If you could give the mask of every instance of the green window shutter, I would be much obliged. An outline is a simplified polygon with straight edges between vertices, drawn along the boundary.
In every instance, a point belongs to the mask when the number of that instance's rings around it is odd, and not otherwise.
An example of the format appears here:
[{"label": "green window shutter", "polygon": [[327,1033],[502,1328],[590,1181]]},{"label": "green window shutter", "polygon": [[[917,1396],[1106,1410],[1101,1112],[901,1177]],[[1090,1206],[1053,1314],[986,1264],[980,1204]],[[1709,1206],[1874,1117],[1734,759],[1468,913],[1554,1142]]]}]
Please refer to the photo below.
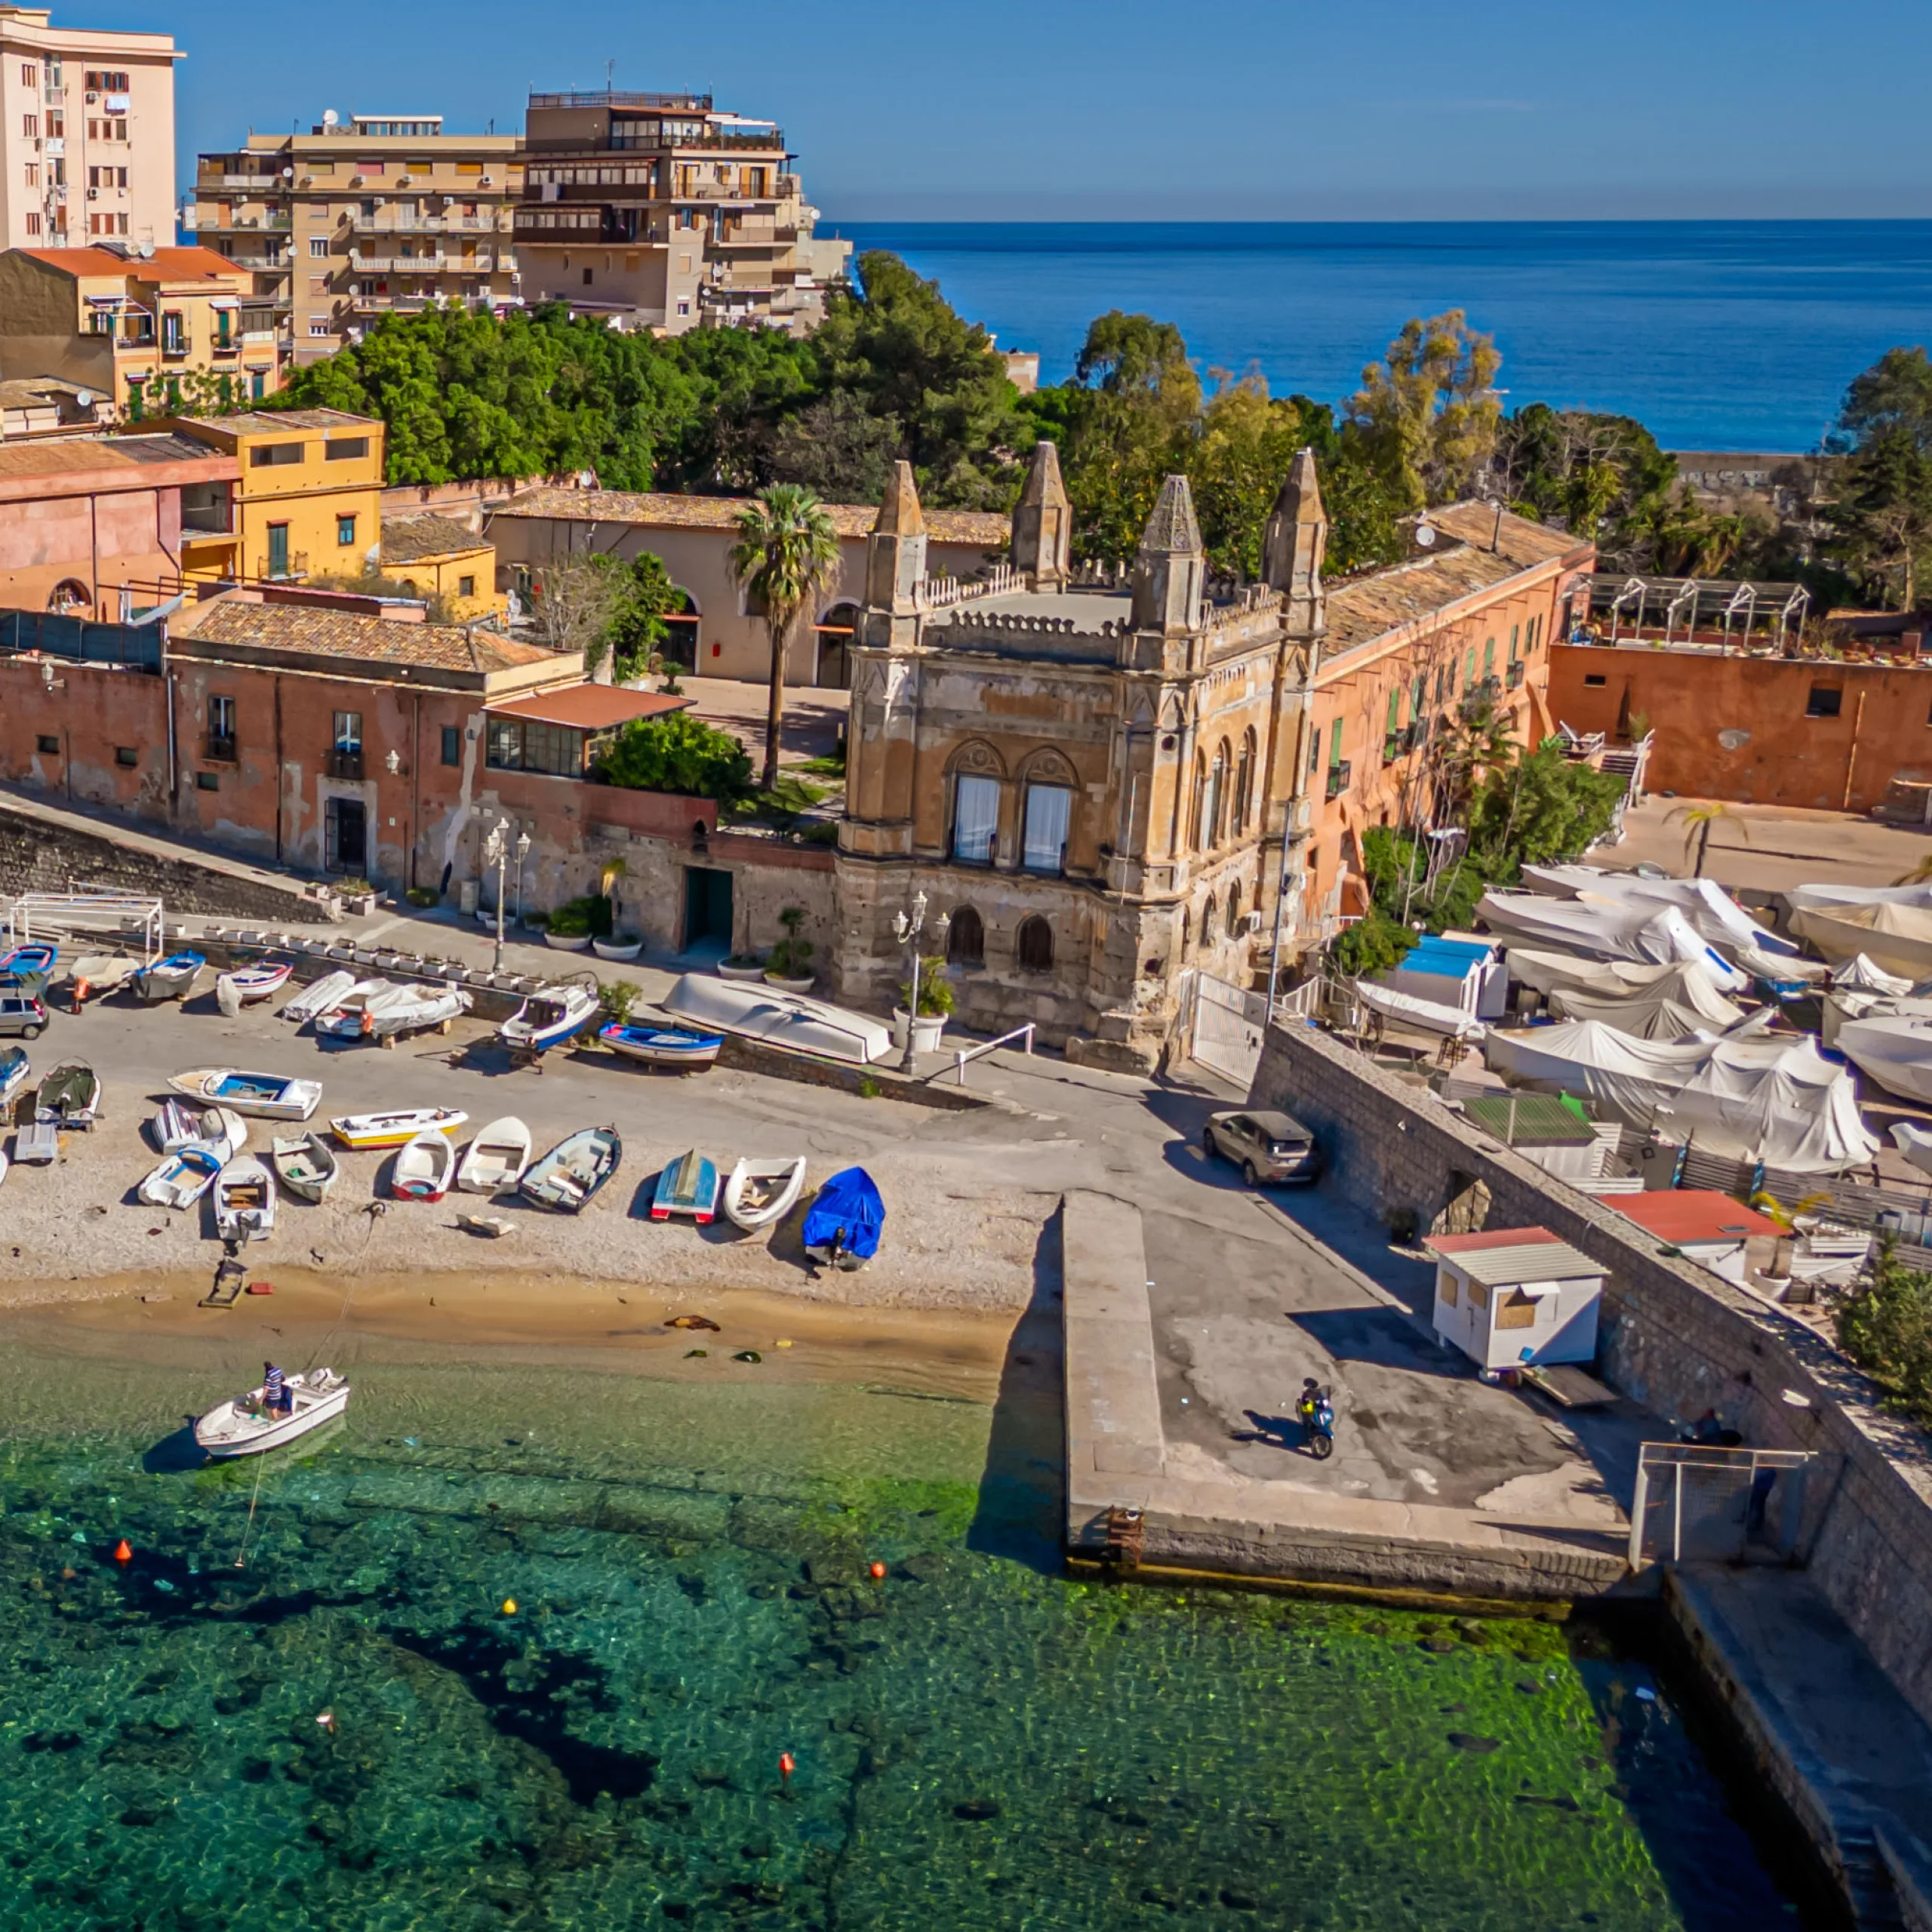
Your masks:
[{"label": "green window shutter", "polygon": [[1342,752],[1344,724],[1343,719],[1338,718],[1334,721],[1331,728],[1329,762],[1331,767],[1340,764],[1342,761]]}]

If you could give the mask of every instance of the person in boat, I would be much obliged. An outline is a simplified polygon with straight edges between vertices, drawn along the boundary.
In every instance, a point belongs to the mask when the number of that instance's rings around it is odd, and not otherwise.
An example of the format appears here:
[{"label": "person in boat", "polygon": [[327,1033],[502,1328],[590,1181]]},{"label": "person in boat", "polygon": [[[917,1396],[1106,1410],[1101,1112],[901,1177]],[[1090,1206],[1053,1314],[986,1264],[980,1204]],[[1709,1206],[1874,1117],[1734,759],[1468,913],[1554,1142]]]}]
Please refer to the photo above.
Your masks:
[{"label": "person in boat", "polygon": [[271,1362],[264,1362],[263,1407],[270,1414],[290,1414],[293,1411],[293,1394],[285,1372]]}]

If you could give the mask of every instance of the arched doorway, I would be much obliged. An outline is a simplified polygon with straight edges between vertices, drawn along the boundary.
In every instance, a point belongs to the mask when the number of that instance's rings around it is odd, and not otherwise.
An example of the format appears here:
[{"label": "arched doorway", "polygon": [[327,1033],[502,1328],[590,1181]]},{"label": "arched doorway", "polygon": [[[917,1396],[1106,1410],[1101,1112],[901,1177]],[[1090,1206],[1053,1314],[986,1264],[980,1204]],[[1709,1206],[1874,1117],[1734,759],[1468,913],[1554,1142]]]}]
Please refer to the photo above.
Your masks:
[{"label": "arched doorway", "polygon": [[814,626],[817,645],[815,685],[823,688],[849,689],[851,672],[849,647],[855,635],[860,608],[856,602],[848,600],[835,604],[820,616]]},{"label": "arched doorway", "polygon": [[674,603],[663,615],[666,633],[659,649],[666,663],[684,671],[694,672],[700,668],[699,651],[701,612],[695,598],[688,591],[673,585]]}]

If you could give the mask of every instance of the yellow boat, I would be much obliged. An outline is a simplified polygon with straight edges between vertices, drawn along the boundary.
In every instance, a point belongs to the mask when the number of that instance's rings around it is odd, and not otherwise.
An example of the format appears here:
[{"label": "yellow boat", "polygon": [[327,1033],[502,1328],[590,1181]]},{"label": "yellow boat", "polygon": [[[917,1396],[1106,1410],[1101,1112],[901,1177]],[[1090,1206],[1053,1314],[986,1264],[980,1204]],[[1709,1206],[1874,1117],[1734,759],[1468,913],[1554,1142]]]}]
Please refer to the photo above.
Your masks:
[{"label": "yellow boat", "polygon": [[418,1135],[429,1131],[451,1135],[466,1122],[468,1116],[464,1111],[435,1108],[418,1108],[399,1112],[341,1116],[330,1120],[331,1133],[345,1146],[354,1151],[368,1151],[401,1147]]}]

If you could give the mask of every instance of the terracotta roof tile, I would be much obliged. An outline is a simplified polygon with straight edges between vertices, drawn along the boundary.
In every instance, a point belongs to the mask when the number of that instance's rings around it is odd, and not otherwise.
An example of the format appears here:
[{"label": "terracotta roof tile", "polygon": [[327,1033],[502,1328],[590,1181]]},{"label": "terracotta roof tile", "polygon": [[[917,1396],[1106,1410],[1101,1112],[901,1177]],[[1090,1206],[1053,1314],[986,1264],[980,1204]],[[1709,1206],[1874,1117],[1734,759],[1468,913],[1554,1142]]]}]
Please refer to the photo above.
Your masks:
[{"label": "terracotta roof tile", "polygon": [[158,248],[152,256],[124,257],[99,248],[26,249],[20,252],[75,277],[132,275],[149,280],[174,281],[200,276],[250,278],[247,266],[220,255],[211,248],[192,246]]},{"label": "terracotta roof tile", "polygon": [[216,475],[233,473],[234,458],[186,438],[161,433],[130,436],[51,438],[45,441],[0,444],[0,478],[82,475],[115,471],[153,463],[196,462],[223,466],[208,472]]},{"label": "terracotta roof tile", "polygon": [[[496,517],[556,518],[573,521],[623,523],[667,528],[733,530],[737,514],[750,499],[663,493],[635,493],[545,487],[522,493],[491,513]],[[1010,540],[1010,520],[1004,515],[989,512],[925,509],[923,518],[929,537],[939,542],[978,545],[989,549],[1004,549]],[[826,504],[841,538],[863,538],[870,534],[878,513],[877,506]]]},{"label": "terracotta roof tile", "polygon": [[381,554],[383,564],[411,562],[429,558],[472,552],[491,548],[491,540],[456,520],[433,514],[383,518],[381,528]]},{"label": "terracotta roof tile", "polygon": [[553,652],[492,632],[457,626],[400,622],[358,613],[296,606],[223,601],[199,615],[186,635],[197,644],[240,645],[360,660],[369,664],[448,671],[487,672],[518,668],[553,660]]}]

